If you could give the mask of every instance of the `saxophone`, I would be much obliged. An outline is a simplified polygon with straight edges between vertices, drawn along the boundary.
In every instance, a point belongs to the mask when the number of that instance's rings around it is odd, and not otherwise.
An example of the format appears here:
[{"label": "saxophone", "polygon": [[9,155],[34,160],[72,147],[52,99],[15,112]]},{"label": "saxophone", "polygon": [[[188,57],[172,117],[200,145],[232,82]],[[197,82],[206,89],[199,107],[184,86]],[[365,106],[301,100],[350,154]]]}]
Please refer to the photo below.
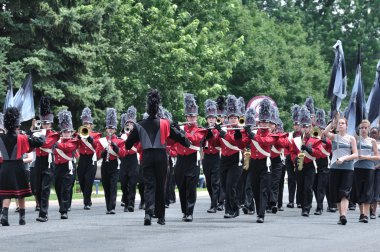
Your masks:
[{"label": "saxophone", "polygon": [[[301,151],[298,155],[297,163],[297,167],[298,171],[302,171],[303,167],[303,166],[305,155],[304,151]],[[305,143],[304,138],[304,133],[301,138],[302,138],[302,145],[306,144]]]},{"label": "saxophone", "polygon": [[107,151],[106,162],[109,162],[110,154],[109,150],[111,149],[111,139],[112,135],[110,132],[108,135],[108,142]]},{"label": "saxophone", "polygon": [[245,149],[244,154],[244,159],[243,168],[244,170],[248,170],[249,169],[249,165],[251,154],[250,150],[249,149]]}]

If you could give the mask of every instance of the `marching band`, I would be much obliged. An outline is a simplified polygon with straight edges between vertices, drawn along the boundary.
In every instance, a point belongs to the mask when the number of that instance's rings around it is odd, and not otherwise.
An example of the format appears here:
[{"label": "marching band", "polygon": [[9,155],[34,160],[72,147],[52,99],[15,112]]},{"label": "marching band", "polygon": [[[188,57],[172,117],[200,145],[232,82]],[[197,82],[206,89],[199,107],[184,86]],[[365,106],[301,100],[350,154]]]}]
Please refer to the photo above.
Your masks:
[{"label": "marching band", "polygon": [[[303,105],[294,105],[291,109],[293,132],[283,132],[283,127],[276,104],[266,97],[259,101],[257,108],[248,107],[246,112],[244,99],[231,95],[220,97],[215,101],[208,99],[205,103],[206,128],[198,125],[198,106],[193,94],[185,93],[184,98],[185,123],[173,122],[171,114],[161,106],[161,98],[157,89],[148,92],[144,119],[136,121],[137,110],[132,105],[121,117],[121,133],[117,134],[117,111],[113,108],[106,108],[105,135],[95,132],[90,108],[84,108],[81,115],[82,124],[77,133],[74,130],[71,111],[61,110],[58,114],[60,132],[53,130],[54,115],[51,110],[49,97],[41,97],[39,121],[33,120],[32,129],[27,132],[20,132],[20,114],[17,108],[9,107],[4,114],[0,114],[0,174],[1,224],[9,227],[8,212],[11,198],[19,199],[19,225],[25,225],[25,197],[36,195],[37,222],[48,222],[49,199],[52,181],[57,195],[61,219],[67,219],[71,206],[73,184],[78,180],[83,197],[83,210],[90,210],[92,205],[91,196],[98,161],[101,161],[101,176],[106,206],[106,214],[115,214],[118,181],[123,194],[121,202],[125,212],[135,212],[136,184],[143,193],[139,209],[145,209],[144,225],[151,225],[153,216],[158,218],[157,223],[165,226],[165,209],[176,200],[173,185],[177,184],[183,222],[192,222],[197,195],[197,186],[202,165],[211,206],[207,210],[209,214],[224,210],[224,218],[237,218],[242,208],[244,214],[257,214],[256,223],[264,223],[265,214],[282,211],[284,178],[286,172],[289,195],[287,208],[300,207],[301,216],[309,217],[314,195],[316,200],[314,215],[321,215],[324,211],[339,212],[338,224],[347,225],[347,212],[350,201],[359,205],[360,212],[359,221],[365,223],[376,218],[377,204],[380,200],[380,151],[379,128],[371,128],[368,119],[361,122],[356,136],[347,134],[347,120],[342,113],[336,113],[332,121],[326,124],[325,110],[314,108],[314,100],[310,96]],[[24,166],[23,154],[35,152],[35,164],[28,179]],[[323,204],[325,197],[327,201],[327,209]]]}]

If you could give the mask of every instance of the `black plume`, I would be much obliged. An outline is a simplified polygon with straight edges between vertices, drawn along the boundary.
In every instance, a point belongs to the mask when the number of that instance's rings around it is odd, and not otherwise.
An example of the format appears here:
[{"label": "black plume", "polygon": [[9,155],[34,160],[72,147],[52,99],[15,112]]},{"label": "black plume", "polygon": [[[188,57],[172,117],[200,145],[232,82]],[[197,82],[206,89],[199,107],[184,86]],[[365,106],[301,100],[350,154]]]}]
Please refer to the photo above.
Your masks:
[{"label": "black plume", "polygon": [[9,107],[6,111],[4,117],[4,127],[8,130],[13,130],[20,126],[20,122],[19,120],[20,114],[17,108],[13,107]]},{"label": "black plume", "polygon": [[42,96],[40,100],[40,115],[44,116],[53,113],[51,112],[50,103],[50,98],[46,96]]},{"label": "black plume", "polygon": [[159,93],[158,90],[154,89],[148,93],[146,109],[149,116],[154,117],[156,116],[159,110],[159,106],[161,102],[161,98]]}]

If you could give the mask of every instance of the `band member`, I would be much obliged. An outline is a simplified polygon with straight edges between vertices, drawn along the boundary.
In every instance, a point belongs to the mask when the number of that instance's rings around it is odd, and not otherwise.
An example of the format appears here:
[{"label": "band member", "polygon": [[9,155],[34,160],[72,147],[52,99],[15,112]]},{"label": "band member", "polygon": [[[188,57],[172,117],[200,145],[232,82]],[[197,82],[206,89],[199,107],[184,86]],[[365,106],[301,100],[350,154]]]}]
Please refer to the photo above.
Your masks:
[{"label": "band member", "polygon": [[67,213],[70,207],[72,182],[75,175],[74,171],[75,165],[75,153],[78,146],[78,139],[72,137],[73,129],[71,112],[66,110],[58,112],[59,125],[61,129],[61,133],[62,135],[58,142],[53,145],[54,160],[55,166],[54,178],[55,190],[57,195],[59,206],[59,211],[61,215],[61,219],[67,219],[68,217]]},{"label": "band member", "polygon": [[42,128],[46,131],[46,140],[44,144],[40,147],[36,149],[36,158],[34,170],[34,174],[36,183],[36,195],[39,202],[40,209],[39,214],[36,220],[40,222],[44,222],[48,221],[48,212],[50,192],[51,182],[53,177],[54,171],[54,166],[52,150],[53,145],[59,140],[60,134],[52,130],[52,125],[54,116],[50,108],[50,98],[42,96],[40,102],[40,119],[42,124]]},{"label": "band member", "polygon": [[[314,131],[314,135],[310,136],[317,139],[320,138],[321,140],[321,144],[320,146],[321,154],[320,158],[316,159],[317,169],[317,173],[315,177],[313,188],[315,196],[317,203],[317,207],[313,215],[321,215],[323,210],[323,203],[326,193],[328,185],[329,175],[329,170],[330,156],[332,148],[332,144],[330,139],[326,138],[322,131],[326,128],[325,115],[325,111],[322,109],[316,109],[316,116],[315,125],[320,131],[320,135],[318,131]],[[328,195],[327,199],[330,207],[332,205],[329,201],[330,197]]]},{"label": "band member", "polygon": [[[374,195],[371,203],[370,214],[370,218],[372,219],[376,219],[376,214],[377,206],[380,201],[380,161],[375,161],[375,170],[374,189]],[[372,127],[370,131],[370,137],[376,140],[377,141],[378,151],[380,154],[380,146],[379,129],[375,127]]]},{"label": "band member", "polygon": [[[286,134],[287,136],[287,141],[289,144],[289,145],[286,146],[288,147],[282,148],[281,154],[283,158],[282,159],[282,164],[283,162],[282,169],[282,173],[280,179],[279,188],[278,201],[277,203],[278,211],[284,211],[283,204],[283,196],[285,180],[286,166],[285,164],[286,160],[286,155],[285,153],[286,151],[290,146],[289,135],[290,134]],[[278,119],[277,126],[277,130],[276,128],[277,133],[284,133],[283,123],[281,119],[279,117]]]},{"label": "band member", "polygon": [[221,177],[221,185],[225,193],[225,213],[224,218],[234,218],[239,216],[239,201],[237,193],[237,185],[242,172],[242,166],[239,166],[241,150],[237,145],[236,140],[241,140],[242,135],[240,129],[238,129],[240,107],[237,98],[233,95],[228,95],[226,102],[227,101],[226,113],[228,118],[228,126],[226,130],[223,130],[219,125],[215,125],[219,132],[214,141],[215,146],[221,146],[221,152],[220,169]]},{"label": "band member", "polygon": [[302,211],[302,216],[308,217],[312,206],[313,192],[313,185],[315,174],[317,167],[316,163],[316,159],[321,157],[321,152],[320,147],[321,143],[320,139],[316,139],[311,137],[311,122],[310,113],[306,106],[302,106],[300,112],[300,122],[302,126],[302,133],[301,137],[293,138],[291,149],[291,155],[292,159],[296,165],[297,187],[300,192],[300,196]]},{"label": "band member", "polygon": [[118,158],[123,158],[126,153],[124,145],[124,140],[117,138],[116,134],[117,124],[117,116],[115,108],[107,108],[106,113],[106,137],[100,138],[96,148],[96,152],[98,159],[102,159],[101,171],[102,183],[104,189],[106,205],[106,214],[115,214],[116,201],[117,193],[117,184],[119,176]]},{"label": "band member", "polygon": [[[241,186],[242,196],[241,194],[240,202],[242,205],[242,210],[244,214],[253,215],[255,214],[255,203],[253,199],[253,195],[251,177],[251,171],[249,163],[250,161],[250,157],[251,153],[250,148],[246,148],[244,151],[243,171],[239,182],[239,186]],[[255,116],[256,114],[254,108],[249,108],[245,114],[245,125],[253,127],[256,126]]]},{"label": "band member", "polygon": [[[210,209],[207,210],[208,213],[216,213],[217,209],[220,191],[220,173],[219,169],[220,157],[219,150],[210,144],[208,139],[205,139],[203,143],[203,150],[204,156],[202,161],[204,174],[206,179],[206,185],[211,201]],[[205,102],[205,112],[207,123],[207,127],[212,131],[213,135],[217,135],[218,131],[215,128],[217,116],[217,111],[216,102],[208,98]]]},{"label": "band member", "polygon": [[377,143],[375,139],[369,137],[368,135],[370,127],[370,122],[367,120],[363,120],[359,126],[359,136],[357,141],[358,157],[354,164],[354,172],[353,195],[354,193],[353,201],[359,204],[360,212],[359,222],[368,223],[368,219],[370,207],[370,204],[373,198],[373,193],[375,169],[374,170],[375,164],[374,162],[380,160]]},{"label": "band member", "polygon": [[19,225],[25,225],[25,197],[32,196],[22,158],[25,153],[30,152],[32,147],[33,148],[42,146],[45,139],[44,135],[36,136],[28,136],[17,132],[20,126],[20,114],[17,108],[11,107],[6,110],[4,117],[4,125],[7,131],[6,133],[0,134],[0,149],[2,160],[0,172],[0,196],[2,200],[2,209],[0,221],[3,226],[9,226],[8,213],[11,198],[16,198],[18,201],[20,209],[19,214]]},{"label": "band member", "polygon": [[[355,138],[352,136],[347,134],[347,120],[344,118],[339,118],[339,114],[337,114],[332,123],[329,124],[324,131],[324,135],[332,141],[332,157],[330,171],[330,193],[332,198],[337,204],[340,216],[339,219],[338,224],[342,225],[346,225],[347,221],[346,215],[349,202],[350,193],[352,189],[353,177],[354,164],[353,160],[358,157],[357,147]],[[337,135],[330,132],[333,124],[338,131]]]},{"label": "band member", "polygon": [[277,133],[277,126],[279,122],[279,116],[278,109],[273,106],[271,106],[272,111],[271,114],[272,115],[269,122],[270,128],[271,133],[278,136],[277,141],[272,145],[270,154],[271,162],[270,184],[269,189],[269,196],[268,200],[269,200],[268,210],[275,214],[277,213],[278,209],[277,205],[279,196],[279,187],[281,179],[283,168],[283,163],[285,159],[283,151],[283,148],[291,146],[288,140],[288,133]]},{"label": "band member", "polygon": [[268,193],[270,174],[270,150],[272,145],[276,142],[278,137],[271,134],[269,128],[269,122],[272,115],[271,105],[269,99],[265,99],[260,102],[259,119],[259,128],[255,134],[252,130],[252,125],[247,125],[243,128],[245,129],[242,140],[238,142],[238,147],[243,148],[249,146],[251,151],[249,168],[250,172],[253,194],[255,201],[257,217],[256,223],[264,223],[265,213],[267,205],[269,191]]},{"label": "band member", "polygon": [[145,195],[145,210],[144,225],[151,225],[151,217],[155,214],[158,219],[158,224],[165,225],[165,182],[167,175],[167,160],[166,145],[169,138],[175,141],[178,141],[185,146],[189,147],[190,143],[178,130],[171,126],[168,120],[157,118],[157,115],[161,99],[157,90],[153,90],[148,93],[147,104],[147,108],[148,118],[142,120],[136,123],[134,128],[125,143],[126,149],[131,149],[136,142],[140,141],[143,152],[142,158],[143,174],[145,187],[144,191]]},{"label": "band member", "polygon": [[79,142],[79,160],[77,169],[78,179],[79,184],[83,195],[83,202],[85,210],[90,210],[92,205],[91,197],[92,193],[92,189],[94,181],[97,168],[97,164],[96,149],[98,141],[101,136],[101,133],[95,132],[93,130],[93,118],[91,114],[91,110],[87,107],[83,109],[81,116],[82,126],[80,129],[86,133],[83,136],[83,132],[79,132],[78,136]]},{"label": "band member", "polygon": [[184,98],[186,123],[183,128],[186,138],[188,138],[192,144],[189,148],[177,143],[177,160],[175,170],[175,178],[178,189],[183,216],[182,220],[186,222],[192,222],[193,218],[193,212],[196,201],[196,193],[198,181],[199,180],[200,168],[197,164],[197,153],[200,149],[200,144],[205,135],[208,131],[202,129],[197,126],[198,108],[193,94],[184,93]]},{"label": "band member", "polygon": [[[217,122],[220,124],[226,124],[229,122],[227,121],[226,120],[226,111],[225,107],[226,105],[225,98],[224,96],[220,96],[216,99],[217,107],[217,118],[216,122]],[[219,193],[219,197],[218,202],[217,211],[224,211],[225,192],[224,192],[222,187],[220,183],[219,188],[220,188]],[[219,155],[220,153],[220,147],[214,147],[219,150]]]},{"label": "band member", "polygon": [[[289,202],[287,205],[288,208],[294,208],[294,200],[296,196],[296,203],[300,205],[299,202],[299,194],[298,190],[296,195],[296,182],[295,165],[292,160],[291,157],[290,152],[290,148],[285,148],[284,153],[286,157],[285,162],[286,170],[288,178],[288,192]],[[291,142],[293,138],[301,136],[301,127],[299,122],[300,110],[300,106],[298,105],[293,105],[291,109],[293,122],[293,131],[289,133],[288,138],[289,141]]]},{"label": "band member", "polygon": [[[120,169],[120,180],[122,192],[122,197],[121,201],[125,204],[124,208],[124,212],[134,212],[136,191],[136,184],[137,186],[139,172],[138,167],[138,159],[137,154],[139,146],[139,143],[136,143],[130,150],[126,150],[126,154],[125,157],[121,158]],[[122,133],[121,137],[124,141],[127,139],[136,122],[136,109],[134,106],[130,106],[125,114],[121,114],[121,119]]]}]

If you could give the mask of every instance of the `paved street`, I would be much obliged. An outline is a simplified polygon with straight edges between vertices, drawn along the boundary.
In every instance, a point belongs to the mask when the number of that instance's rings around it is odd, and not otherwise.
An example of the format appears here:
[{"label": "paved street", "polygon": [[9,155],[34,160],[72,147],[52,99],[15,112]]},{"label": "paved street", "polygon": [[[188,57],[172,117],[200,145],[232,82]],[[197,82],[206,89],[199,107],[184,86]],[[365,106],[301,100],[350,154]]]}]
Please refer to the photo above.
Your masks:
[{"label": "paved street", "polygon": [[45,223],[36,222],[37,212],[33,211],[32,202],[28,202],[27,217],[27,226],[18,226],[18,214],[14,213],[14,206],[10,211],[10,227],[0,227],[0,241],[11,251],[81,251],[247,251],[322,251],[378,251],[380,231],[380,219],[372,220],[367,224],[358,223],[358,211],[350,211],[348,215],[348,224],[344,226],[337,225],[338,213],[325,213],[321,216],[302,217],[299,209],[288,209],[275,215],[267,213],[264,224],[255,224],[256,216],[242,215],[234,219],[223,219],[223,213],[211,214],[205,213],[210,204],[206,191],[201,191],[198,196],[193,223],[182,223],[178,198],[176,203],[167,209],[166,226],[160,226],[154,221],[152,226],[143,226],[144,211],[138,210],[133,213],[124,213],[122,207],[118,204],[115,215],[105,215],[104,199],[100,198],[94,200],[93,208],[89,211],[82,210],[81,200],[76,200],[73,204],[68,220],[61,220],[56,202],[52,201],[49,213],[49,221]]}]

